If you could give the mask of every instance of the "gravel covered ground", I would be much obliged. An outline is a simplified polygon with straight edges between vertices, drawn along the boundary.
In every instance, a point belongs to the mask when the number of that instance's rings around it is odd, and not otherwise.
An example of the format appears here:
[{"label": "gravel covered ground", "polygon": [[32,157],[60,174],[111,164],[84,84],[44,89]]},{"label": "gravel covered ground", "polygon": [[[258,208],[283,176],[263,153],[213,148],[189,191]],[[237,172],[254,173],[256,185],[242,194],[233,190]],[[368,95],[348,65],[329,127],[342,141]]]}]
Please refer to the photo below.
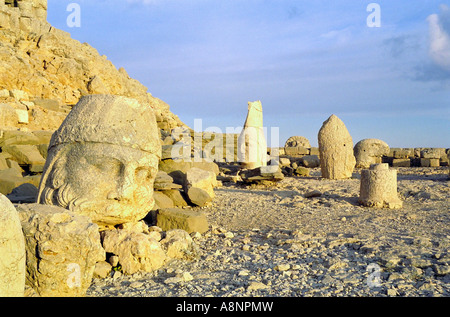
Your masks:
[{"label": "gravel covered ground", "polygon": [[199,257],[192,261],[175,261],[154,273],[140,273],[129,276],[117,274],[105,279],[94,279],[86,296],[95,297],[211,297],[299,297],[322,296],[370,297],[397,296],[446,297],[450,295],[450,200],[448,167],[434,168],[398,168],[398,190],[404,208],[396,210],[364,208],[358,205],[359,187],[359,173],[355,171],[353,179],[337,181],[320,179],[320,169],[312,169],[309,177],[288,177],[273,187],[259,186],[244,186],[227,182],[217,189],[213,205],[202,209],[207,215],[211,230],[202,235],[192,235],[199,248]]}]

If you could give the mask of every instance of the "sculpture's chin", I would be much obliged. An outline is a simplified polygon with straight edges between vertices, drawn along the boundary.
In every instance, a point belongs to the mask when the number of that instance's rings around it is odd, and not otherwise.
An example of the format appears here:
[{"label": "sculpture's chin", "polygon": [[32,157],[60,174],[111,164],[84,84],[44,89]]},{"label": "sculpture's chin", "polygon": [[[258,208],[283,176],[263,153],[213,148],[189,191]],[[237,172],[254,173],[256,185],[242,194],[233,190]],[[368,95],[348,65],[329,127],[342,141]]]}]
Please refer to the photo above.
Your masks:
[{"label": "sculpture's chin", "polygon": [[106,200],[102,201],[91,201],[85,200],[77,204],[73,204],[68,208],[73,212],[90,217],[93,222],[101,226],[113,226],[128,222],[136,222],[146,217],[146,216],[154,206],[154,199],[152,198],[146,201],[140,201],[139,204],[131,204],[128,202]]}]

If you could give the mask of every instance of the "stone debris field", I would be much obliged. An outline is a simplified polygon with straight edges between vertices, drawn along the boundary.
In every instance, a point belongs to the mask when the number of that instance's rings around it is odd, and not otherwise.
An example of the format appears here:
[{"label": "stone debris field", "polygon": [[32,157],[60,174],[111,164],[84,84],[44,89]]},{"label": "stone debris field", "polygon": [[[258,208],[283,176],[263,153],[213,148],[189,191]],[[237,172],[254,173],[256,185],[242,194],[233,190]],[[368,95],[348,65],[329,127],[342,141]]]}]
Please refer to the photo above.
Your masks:
[{"label": "stone debris field", "polygon": [[450,296],[450,255],[449,204],[450,200],[447,168],[398,168],[398,191],[405,205],[397,210],[368,208],[358,205],[357,200],[359,193],[359,173],[355,172],[352,179],[339,181],[320,179],[320,169],[315,168],[307,178],[294,177],[281,180],[276,187],[258,186],[240,186],[232,183],[226,184],[216,190],[216,198],[212,206],[201,209],[206,213],[211,224],[210,230],[203,234],[193,234],[193,238],[198,246],[198,258],[191,261],[175,261],[169,266],[151,273],[137,273],[131,276],[116,274],[104,279],[95,279],[87,292],[87,296],[294,296]]}]

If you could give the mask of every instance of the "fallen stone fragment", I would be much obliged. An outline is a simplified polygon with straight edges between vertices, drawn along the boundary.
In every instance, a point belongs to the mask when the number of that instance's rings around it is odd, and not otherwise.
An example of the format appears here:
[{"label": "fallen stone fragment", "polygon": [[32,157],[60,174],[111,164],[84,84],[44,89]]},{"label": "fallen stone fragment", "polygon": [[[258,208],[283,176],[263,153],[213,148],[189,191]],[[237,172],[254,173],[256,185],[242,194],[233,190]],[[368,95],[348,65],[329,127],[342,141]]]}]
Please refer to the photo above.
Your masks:
[{"label": "fallen stone fragment", "polygon": [[157,215],[157,224],[163,231],[167,231],[173,229],[180,229],[184,230],[189,233],[197,232],[202,233],[206,232],[209,228],[208,222],[205,214],[201,212],[186,209],[170,208],[160,209]]}]

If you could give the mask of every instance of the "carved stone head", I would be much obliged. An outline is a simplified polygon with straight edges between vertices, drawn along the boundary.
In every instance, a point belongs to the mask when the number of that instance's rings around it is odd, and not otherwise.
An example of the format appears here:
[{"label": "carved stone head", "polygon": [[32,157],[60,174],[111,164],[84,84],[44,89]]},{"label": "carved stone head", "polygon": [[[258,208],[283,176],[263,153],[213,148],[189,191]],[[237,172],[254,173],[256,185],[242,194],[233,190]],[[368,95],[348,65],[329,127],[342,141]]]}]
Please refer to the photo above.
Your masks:
[{"label": "carved stone head", "polygon": [[38,203],[63,207],[79,214],[89,216],[93,222],[101,226],[115,225],[143,219],[154,205],[153,194],[153,184],[156,176],[161,150],[159,134],[154,113],[150,107],[139,104],[136,100],[112,95],[90,95],[82,98],[69,114],[58,130],[53,135],[48,148],[48,154],[39,189]]}]

